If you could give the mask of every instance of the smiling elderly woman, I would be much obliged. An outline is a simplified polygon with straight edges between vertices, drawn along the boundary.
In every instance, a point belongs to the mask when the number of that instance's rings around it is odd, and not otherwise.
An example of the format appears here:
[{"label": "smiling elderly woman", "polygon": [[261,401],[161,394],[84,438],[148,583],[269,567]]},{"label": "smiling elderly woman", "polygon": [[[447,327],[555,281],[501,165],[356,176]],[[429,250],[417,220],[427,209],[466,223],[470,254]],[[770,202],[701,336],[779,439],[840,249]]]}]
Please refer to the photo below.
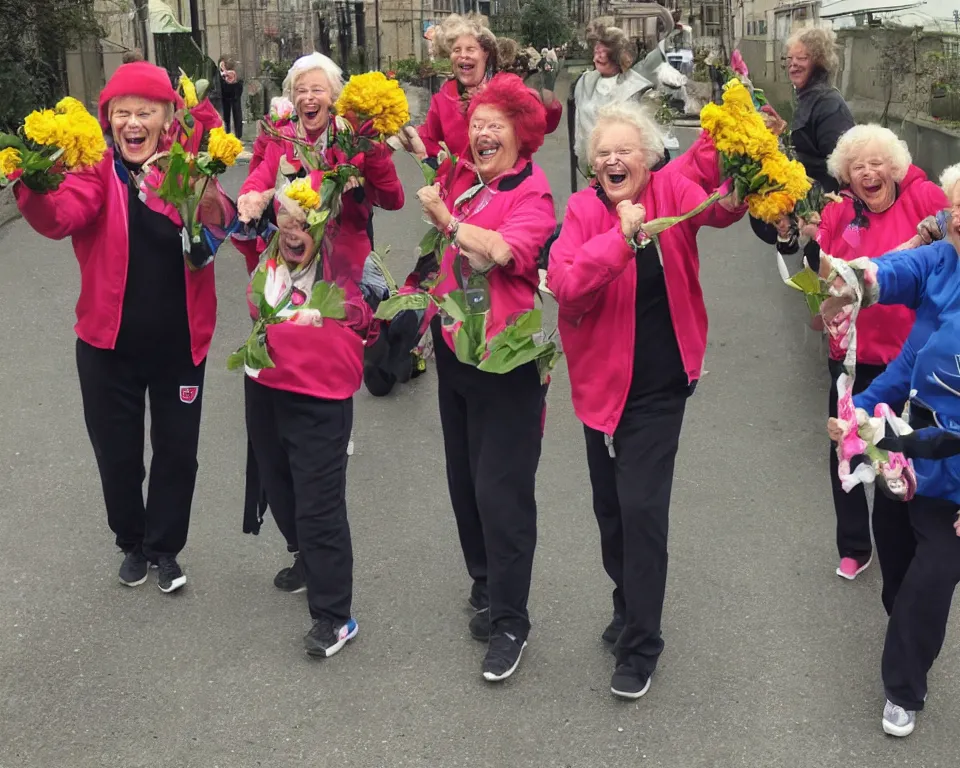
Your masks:
[{"label": "smiling elderly woman", "polygon": [[[883,603],[889,617],[882,659],[882,677],[886,695],[882,724],[884,732],[903,738],[915,729],[917,712],[923,709],[928,692],[927,676],[943,645],[953,596],[960,577],[960,524],[956,519],[960,498],[960,457],[940,458],[922,450],[938,447],[924,435],[931,432],[955,446],[960,434],[960,376],[956,371],[960,328],[960,165],[946,169],[940,182],[952,208],[952,216],[944,222],[947,237],[943,241],[915,250],[903,250],[874,260],[866,272],[866,300],[885,305],[904,305],[917,311],[916,322],[898,357],[853,402],[871,416],[879,403],[891,404],[910,397],[910,424],[918,441],[904,448],[913,458],[917,481],[916,496],[896,512],[878,520],[875,508],[874,531],[883,578]],[[835,419],[829,419],[828,430],[835,440],[844,437]]]},{"label": "smiling elderly woman", "polygon": [[575,412],[584,425],[594,510],[600,530],[603,565],[614,584],[612,621],[601,636],[615,646],[616,665],[610,687],[615,696],[633,700],[645,694],[663,647],[661,621],[667,573],[667,535],[674,464],[686,402],[701,375],[707,335],[707,316],[698,274],[697,231],[703,226],[725,227],[739,220],[746,210],[727,199],[650,240],[644,236],[643,223],[653,218],[680,215],[693,209],[708,197],[703,189],[669,164],[659,171],[650,171],[662,158],[663,146],[657,126],[636,104],[614,104],[601,110],[589,144],[598,183],[570,197],[560,235],[551,251],[547,283],[559,302],[559,329],[568,363]]},{"label": "smiling elderly woman", "polygon": [[[125,557],[119,577],[126,586],[137,586],[147,579],[148,561],[159,565],[159,589],[169,593],[183,586],[186,579],[176,559],[186,542],[195,482],[205,363],[217,316],[213,265],[192,269],[186,264],[180,224],[140,181],[142,164],[169,145],[174,108],[183,105],[165,70],[143,61],[120,65],[100,95],[99,116],[111,146],[102,162],[89,172],[69,174],[56,192],[38,195],[21,185],[16,186],[18,204],[26,220],[41,234],[56,239],[71,237],[81,270],[81,287],[77,310],[77,363],[86,424],[99,467],[109,524]],[[152,459],[146,505],[143,498],[145,393],[150,393]],[[201,207],[202,223],[222,225],[234,212],[218,194],[218,206]]]},{"label": "smiling elderly woman", "polygon": [[[507,678],[516,670],[531,627],[527,608],[536,538],[535,478],[540,456],[545,391],[535,362],[528,363],[502,374],[485,372],[457,357],[459,328],[436,317],[432,323],[438,376],[440,419],[443,433],[448,484],[466,566],[473,583],[469,602],[477,612],[468,626],[474,639],[490,641],[482,669],[485,680],[495,682]],[[545,113],[539,101],[515,74],[498,74],[472,102],[468,113],[470,153],[434,186],[422,188],[418,195],[428,220],[455,239],[443,255],[438,273],[444,276],[433,292],[440,298],[465,285],[473,294],[472,311],[485,314],[486,343],[504,330],[512,318],[533,308],[538,280],[537,257],[556,224],[551,194],[545,173],[530,159],[544,139]]]},{"label": "smiling elderly woman", "polygon": [[[804,233],[816,239],[814,246],[835,257],[850,260],[862,256],[875,257],[894,249],[915,236],[918,222],[947,208],[947,200],[942,190],[914,165],[905,144],[890,130],[873,124],[856,126],[842,136],[828,161],[829,170],[842,187],[843,202],[830,204],[824,209],[819,226],[804,224]],[[914,312],[903,306],[877,306],[864,309],[858,316],[857,357],[855,394],[868,386],[899,353],[914,321]],[[862,485],[845,494],[840,484],[836,451],[831,447],[829,454],[832,490],[837,520],[838,576],[852,581],[871,563],[872,554],[868,507]],[[837,339],[831,339],[828,365],[832,380],[828,403],[829,417],[837,416],[837,382],[845,353]],[[874,528],[903,515],[903,504],[877,493],[873,511]],[[889,405],[899,412],[903,405],[903,398]]]},{"label": "smiling elderly woman", "polygon": [[[438,55],[449,55],[454,78],[444,83],[432,99],[425,122],[415,131],[410,127],[399,138],[403,145],[422,159],[437,156],[441,150],[440,143],[444,142],[456,157],[467,154],[469,146],[467,115],[471,99],[483,89],[506,62],[500,62],[497,38],[489,28],[483,16],[471,13],[464,16],[453,14],[447,17],[437,29],[434,39]],[[542,99],[546,110],[546,133],[552,133],[558,127],[562,114],[562,104],[551,91],[544,91]]]},{"label": "smiling elderly woman", "polygon": [[[349,126],[330,112],[343,86],[340,68],[326,56],[315,53],[297,60],[286,77],[284,90],[295,106],[298,119],[278,128],[287,139],[268,143],[262,161],[244,182],[238,202],[241,220],[250,224],[237,241],[254,269],[278,224],[279,263],[292,272],[302,298],[310,293],[317,279],[333,283],[345,292],[349,312],[346,322],[328,320],[318,329],[303,332],[286,323],[268,326],[265,341],[277,367],[262,369],[246,386],[248,430],[256,462],[248,465],[248,472],[258,472],[275,519],[295,560],[278,572],[273,582],[278,589],[292,593],[306,590],[313,626],[304,641],[309,654],[322,658],[338,652],[355,625],[350,614],[352,590],[352,560],[343,486],[333,482],[345,472],[352,413],[352,399],[362,382],[364,347],[371,314],[360,293],[364,264],[372,248],[370,234],[373,205],[395,211],[403,206],[404,193],[389,151],[381,142],[371,142],[366,152],[349,159],[337,145],[337,135]],[[328,169],[348,162],[358,168],[362,182],[351,179],[342,195],[340,215],[328,222],[323,244],[305,239],[306,223],[291,214],[287,193],[292,183],[308,179],[317,187],[317,172],[309,171],[319,158]],[[295,413],[308,414],[312,424],[326,424],[325,438],[297,428]],[[312,145],[316,158],[303,158],[312,150],[294,144],[296,137]],[[274,413],[275,424],[253,417],[249,414]],[[319,248],[323,255],[321,272],[314,257]],[[283,437],[283,451],[270,437]],[[303,488],[313,488],[313,494],[304,495]]]}]

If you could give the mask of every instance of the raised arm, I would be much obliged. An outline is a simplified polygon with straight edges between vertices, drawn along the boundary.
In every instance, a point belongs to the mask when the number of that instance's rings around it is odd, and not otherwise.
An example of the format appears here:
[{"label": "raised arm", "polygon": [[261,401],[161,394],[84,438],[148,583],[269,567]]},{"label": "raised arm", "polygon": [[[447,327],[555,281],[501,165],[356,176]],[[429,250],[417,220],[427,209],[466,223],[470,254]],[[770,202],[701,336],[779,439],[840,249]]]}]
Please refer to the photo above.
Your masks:
[{"label": "raised arm", "polygon": [[363,172],[365,185],[373,203],[383,209],[388,210],[398,210],[402,208],[404,203],[404,193],[402,184],[399,178],[389,149],[383,143],[376,143],[372,149],[365,155]]},{"label": "raised arm", "polygon": [[[18,207],[27,222],[40,234],[51,239],[58,240],[71,236],[91,225],[97,218],[106,196],[100,172],[113,170],[98,168],[68,173],[57,190],[44,193],[34,192],[21,183],[15,185],[14,192]],[[111,163],[110,158],[105,158],[102,163]]]}]

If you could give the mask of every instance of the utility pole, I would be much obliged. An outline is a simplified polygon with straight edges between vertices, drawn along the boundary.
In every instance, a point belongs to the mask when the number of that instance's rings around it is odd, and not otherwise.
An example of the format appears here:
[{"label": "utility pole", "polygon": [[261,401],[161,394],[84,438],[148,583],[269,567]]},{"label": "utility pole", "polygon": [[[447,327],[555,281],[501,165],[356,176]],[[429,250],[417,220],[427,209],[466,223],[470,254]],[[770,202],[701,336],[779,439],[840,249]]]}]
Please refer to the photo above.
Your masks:
[{"label": "utility pole", "polygon": [[379,71],[382,67],[381,58],[381,42],[380,19],[380,4],[379,0],[374,0],[375,20],[375,50],[377,70]]}]

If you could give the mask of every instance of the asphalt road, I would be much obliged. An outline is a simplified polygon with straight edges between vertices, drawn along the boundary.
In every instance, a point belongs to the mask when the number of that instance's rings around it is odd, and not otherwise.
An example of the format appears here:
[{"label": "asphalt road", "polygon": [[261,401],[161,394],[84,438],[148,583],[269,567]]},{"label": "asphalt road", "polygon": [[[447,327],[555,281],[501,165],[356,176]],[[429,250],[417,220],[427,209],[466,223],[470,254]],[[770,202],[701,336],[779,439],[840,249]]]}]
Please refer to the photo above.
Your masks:
[{"label": "asphalt road", "polygon": [[[636,704],[617,702],[608,691],[613,660],[598,638],[611,613],[610,584],[602,571],[580,427],[572,412],[565,365],[553,377],[538,488],[540,534],[531,599],[533,632],[519,672],[502,686],[489,686],[479,675],[484,648],[467,635],[466,579],[446,493],[434,370],[385,399],[356,395],[356,452],[349,467],[349,510],[355,543],[357,640],[328,662],[307,660],[300,641],[309,624],[304,597],[278,593],[271,584],[275,571],[288,562],[281,536],[269,518],[259,538],[240,530],[245,447],[241,375],[225,370],[226,357],[246,336],[243,262],[230,248],[218,256],[220,315],[207,373],[199,478],[190,540],[181,560],[190,581],[181,594],[165,597],[151,582],[133,591],[116,582],[120,560],[107,527],[94,459],[84,428],[74,362],[73,310],[79,278],[69,243],[46,242],[20,220],[0,230],[0,323],[5,330],[0,415],[0,768],[338,766],[523,767],[661,766],[665,768],[957,767],[960,685],[957,622],[953,621],[916,734],[902,742],[882,735],[879,662],[885,626],[876,565],[854,583],[838,580],[823,428],[828,384],[823,346],[806,325],[801,297],[780,284],[769,251],[742,225],[700,235],[703,283],[712,322],[706,376],[688,408],[674,486],[669,584],[664,620],[666,648],[650,693]],[[424,226],[413,203],[401,212],[376,214],[377,244],[391,244],[390,262],[403,275]],[[563,136],[549,138],[538,158],[552,179],[561,213],[568,179]],[[418,184],[414,164],[399,160],[410,200]]]}]

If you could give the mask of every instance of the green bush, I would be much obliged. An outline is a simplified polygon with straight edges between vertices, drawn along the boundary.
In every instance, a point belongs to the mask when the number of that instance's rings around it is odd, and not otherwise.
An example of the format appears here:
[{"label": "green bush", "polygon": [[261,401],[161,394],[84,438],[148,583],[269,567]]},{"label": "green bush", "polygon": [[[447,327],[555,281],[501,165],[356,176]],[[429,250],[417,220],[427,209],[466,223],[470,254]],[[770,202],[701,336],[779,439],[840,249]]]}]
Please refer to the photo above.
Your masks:
[{"label": "green bush", "polygon": [[441,59],[434,61],[425,60],[420,62],[414,58],[407,58],[394,61],[382,69],[389,76],[395,77],[398,81],[420,86],[425,84],[432,76],[446,76],[452,74],[452,67],[448,59]]}]

